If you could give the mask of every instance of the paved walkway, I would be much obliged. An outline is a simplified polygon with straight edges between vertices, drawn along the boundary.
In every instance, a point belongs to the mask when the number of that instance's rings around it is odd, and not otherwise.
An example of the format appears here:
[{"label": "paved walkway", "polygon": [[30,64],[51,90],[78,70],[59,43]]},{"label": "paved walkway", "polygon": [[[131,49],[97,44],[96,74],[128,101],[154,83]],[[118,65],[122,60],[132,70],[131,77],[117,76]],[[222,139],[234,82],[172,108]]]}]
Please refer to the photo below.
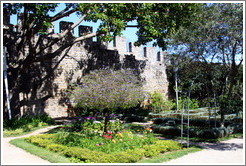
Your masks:
[{"label": "paved walkway", "polygon": [[245,165],[245,150],[243,147],[243,138],[239,138],[235,139],[232,139],[218,143],[194,143],[201,146],[204,148],[202,151],[191,153],[180,158],[169,161],[164,163],[164,164],[175,165],[181,164],[190,165],[212,164],[217,165],[215,164],[223,165],[238,164]]},{"label": "paved walkway", "polygon": [[51,163],[36,156],[31,154],[20,148],[16,147],[8,142],[12,140],[12,139],[28,137],[28,136],[40,134],[44,133],[58,126],[60,125],[58,125],[56,126],[51,126],[41,129],[35,131],[29,134],[23,136],[13,137],[9,137],[3,138],[2,142],[1,161],[1,165],[10,164],[40,164]]},{"label": "paved walkway", "polygon": [[[186,155],[180,158],[163,163],[163,165],[180,165],[178,164],[184,165],[192,165],[215,164],[226,164],[224,165],[233,164],[245,164],[244,155],[243,141],[242,137],[237,139],[233,139],[225,141],[218,143],[196,143],[204,148],[204,150]],[[26,137],[28,136],[40,134],[44,133],[51,129],[52,129],[58,126],[52,126],[37,130],[29,134],[23,136],[15,137],[9,137],[3,138],[2,142],[1,165],[12,164],[22,164],[20,165],[27,164],[44,164],[49,162],[31,154],[25,151],[10,144],[9,141],[13,139]]]}]

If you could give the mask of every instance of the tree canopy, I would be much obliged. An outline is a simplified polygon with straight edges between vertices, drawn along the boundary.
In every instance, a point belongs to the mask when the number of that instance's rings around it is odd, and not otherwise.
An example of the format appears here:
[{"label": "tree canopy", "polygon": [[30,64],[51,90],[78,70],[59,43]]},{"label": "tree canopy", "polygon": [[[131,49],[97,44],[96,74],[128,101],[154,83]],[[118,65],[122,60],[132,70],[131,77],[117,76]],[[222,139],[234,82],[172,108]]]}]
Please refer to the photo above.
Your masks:
[{"label": "tree canopy", "polygon": [[[224,87],[224,95],[226,92],[230,96],[231,94],[233,85],[234,85],[236,76],[241,65],[243,61],[243,5],[239,3],[217,3],[213,4],[204,4],[201,11],[197,13],[199,17],[191,20],[191,24],[187,28],[181,27],[172,38],[169,44],[170,44],[172,48],[175,48],[177,54],[181,54],[181,56],[188,56],[192,59],[196,61],[200,61],[206,64],[211,63],[221,63],[224,67],[224,76],[226,84]],[[206,68],[210,78],[211,78],[213,72],[212,68]],[[229,88],[226,86],[229,85]]]}]

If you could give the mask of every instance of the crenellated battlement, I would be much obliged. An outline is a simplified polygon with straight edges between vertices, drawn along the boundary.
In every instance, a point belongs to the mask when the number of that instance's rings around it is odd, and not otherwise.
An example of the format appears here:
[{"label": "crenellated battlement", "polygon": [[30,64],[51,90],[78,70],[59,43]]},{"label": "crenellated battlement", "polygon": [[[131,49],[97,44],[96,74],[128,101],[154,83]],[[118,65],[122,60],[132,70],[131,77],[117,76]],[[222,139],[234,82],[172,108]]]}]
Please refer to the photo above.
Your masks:
[{"label": "crenellated battlement", "polygon": [[[101,44],[101,48],[106,49],[112,50],[116,50],[121,55],[132,54],[134,55],[136,59],[143,60],[147,60],[152,63],[161,63],[168,64],[169,62],[168,53],[162,51],[156,52],[156,47],[152,47],[134,46],[134,43],[132,42],[127,43],[127,41],[126,37],[115,36],[113,42],[113,47],[110,46],[109,42],[102,42],[97,38],[97,43]],[[79,27],[78,25],[78,35],[81,36],[92,33],[93,31],[93,27],[89,26],[80,25]],[[59,33],[61,33],[69,29],[73,24],[73,22],[60,21],[59,24]],[[17,23],[16,30],[16,32],[21,32],[23,24],[23,14],[19,13],[17,19],[18,17]],[[10,25],[10,15],[6,14],[4,17],[3,21],[4,25]],[[89,38],[84,41],[80,42],[84,45],[89,45],[93,43],[93,39]],[[53,26],[47,30],[47,33],[50,34],[54,33],[54,23]],[[69,35],[74,35],[74,30],[72,29],[69,33]],[[128,50],[126,49],[129,48]]]}]

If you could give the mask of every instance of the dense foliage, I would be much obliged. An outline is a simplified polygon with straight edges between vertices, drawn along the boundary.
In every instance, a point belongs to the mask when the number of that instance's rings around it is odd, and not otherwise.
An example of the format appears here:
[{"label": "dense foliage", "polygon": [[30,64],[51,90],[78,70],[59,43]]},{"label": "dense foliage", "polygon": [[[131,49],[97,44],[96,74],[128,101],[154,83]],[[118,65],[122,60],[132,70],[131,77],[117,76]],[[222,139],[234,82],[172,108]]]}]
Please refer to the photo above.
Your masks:
[{"label": "dense foliage", "polygon": [[168,102],[170,101],[164,99],[163,94],[160,93],[156,91],[153,93],[149,93],[149,98],[150,102],[149,106],[148,106],[151,111],[151,112],[158,113],[162,111],[169,111],[171,108],[171,104],[172,106],[171,102]]},{"label": "dense foliage", "polygon": [[[170,41],[170,49],[176,50],[175,54],[180,56],[179,63],[183,63],[191,70],[187,70],[189,75],[199,74],[204,77],[200,77],[193,88],[198,88],[196,92],[200,91],[200,94],[196,94],[196,96],[204,99],[207,95],[207,101],[210,102],[211,98],[215,98],[214,103],[219,101],[218,98],[227,98],[230,100],[240,100],[238,99],[234,99],[234,91],[238,92],[242,90],[241,86],[234,85],[240,83],[237,81],[242,81],[238,76],[243,60],[243,3],[213,3],[211,4],[204,4],[197,14],[198,17],[190,20],[191,24],[187,27],[181,27],[172,37]],[[227,109],[221,109],[221,116],[222,116],[227,113]],[[198,63],[197,67],[193,68],[193,63]],[[188,63],[183,61],[183,59],[189,59]],[[191,79],[187,79],[187,81],[181,81],[183,84]],[[182,70],[183,67],[179,65],[179,70]],[[221,117],[222,123],[224,118]],[[202,71],[198,69],[202,67]],[[186,75],[182,75],[182,77],[186,77]],[[224,105],[221,102],[220,105]]]},{"label": "dense foliage", "polygon": [[54,120],[52,119],[47,115],[38,115],[31,117],[33,116],[24,115],[23,117],[19,118],[13,118],[10,120],[3,120],[3,125],[4,129],[3,130],[3,136],[11,136],[20,135],[24,133],[29,132],[39,127],[55,124]]}]

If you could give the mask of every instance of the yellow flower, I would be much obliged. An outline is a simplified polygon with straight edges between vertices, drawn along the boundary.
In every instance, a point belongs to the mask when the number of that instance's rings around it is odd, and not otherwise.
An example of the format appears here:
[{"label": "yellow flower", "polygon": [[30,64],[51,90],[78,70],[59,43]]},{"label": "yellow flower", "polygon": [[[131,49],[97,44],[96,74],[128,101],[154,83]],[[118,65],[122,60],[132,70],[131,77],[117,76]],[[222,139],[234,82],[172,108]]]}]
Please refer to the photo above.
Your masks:
[{"label": "yellow flower", "polygon": [[139,132],[141,130],[138,129],[137,131]]},{"label": "yellow flower", "polygon": [[119,136],[122,137],[124,136],[120,133]]},{"label": "yellow flower", "polygon": [[115,143],[116,143],[115,139],[113,139],[112,142]]},{"label": "yellow flower", "polygon": [[147,134],[147,132],[144,133]]},{"label": "yellow flower", "polygon": [[147,131],[151,130],[149,129],[151,128],[146,128]]}]

